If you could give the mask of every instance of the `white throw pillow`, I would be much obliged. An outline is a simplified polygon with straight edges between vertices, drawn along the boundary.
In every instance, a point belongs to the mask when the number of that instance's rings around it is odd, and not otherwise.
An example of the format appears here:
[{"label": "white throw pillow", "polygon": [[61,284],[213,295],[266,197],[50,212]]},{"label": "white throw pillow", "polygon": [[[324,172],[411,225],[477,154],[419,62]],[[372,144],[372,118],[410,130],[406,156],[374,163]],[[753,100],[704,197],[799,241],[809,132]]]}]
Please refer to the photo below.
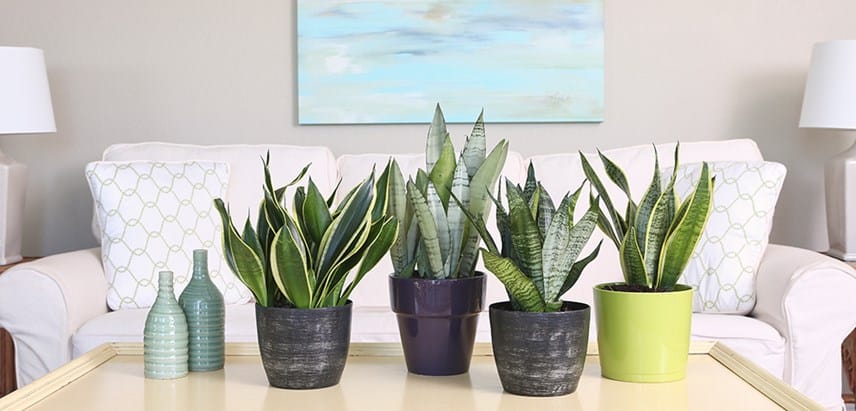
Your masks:
[{"label": "white throw pillow", "polygon": [[[773,162],[756,161],[752,162],[709,162],[710,170],[715,179],[712,210],[707,225],[688,265],[678,282],[695,287],[693,308],[695,312],[746,314],[753,309],[756,297],[755,282],[758,267],[769,240],[775,207],[786,173],[785,165]],[[695,189],[701,169],[701,163],[681,165],[677,172],[676,192],[682,201]],[[673,172],[669,169],[663,172],[662,178],[667,182]]]},{"label": "white throw pillow", "polygon": [[192,250],[201,248],[208,249],[209,276],[223,294],[226,304],[244,303],[250,301],[250,292],[231,271],[223,258],[221,247],[222,223],[213,203],[213,199],[225,196],[229,177],[228,163],[204,161],[166,162],[139,161],[125,162],[90,162],[86,168],[86,174],[95,204],[95,209],[101,230],[102,260],[108,284],[107,303],[112,310],[150,307],[156,298],[158,271],[169,270],[175,272],[175,291],[178,296],[192,277]]}]

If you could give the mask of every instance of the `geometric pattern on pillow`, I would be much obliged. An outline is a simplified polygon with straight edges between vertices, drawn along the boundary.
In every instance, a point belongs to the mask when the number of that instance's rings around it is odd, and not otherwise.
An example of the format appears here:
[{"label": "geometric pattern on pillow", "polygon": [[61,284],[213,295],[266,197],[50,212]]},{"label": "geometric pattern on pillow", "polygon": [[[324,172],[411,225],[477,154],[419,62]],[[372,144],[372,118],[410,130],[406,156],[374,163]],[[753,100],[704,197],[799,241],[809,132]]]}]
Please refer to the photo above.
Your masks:
[{"label": "geometric pattern on pillow", "polygon": [[107,304],[113,310],[151,307],[156,297],[158,271],[173,270],[175,292],[178,296],[190,280],[192,272],[192,253],[194,249],[208,249],[208,268],[211,279],[223,295],[226,304],[244,303],[250,301],[250,293],[231,271],[224,260],[221,249],[222,223],[212,201],[218,197],[225,197],[229,176],[228,163],[204,161],[166,162],[139,161],[125,162],[101,162],[88,163],[86,174],[95,205],[95,211],[101,230],[102,261],[108,285]]},{"label": "geometric pattern on pillow", "polygon": [[[743,314],[749,313],[755,305],[756,295],[755,281],[759,264],[769,241],[775,207],[786,173],[785,165],[773,162],[756,161],[752,162],[709,162],[711,173],[715,178],[712,209],[707,225],[679,282],[694,287],[693,312]],[[701,162],[679,166],[675,188],[680,200],[686,199],[695,187],[701,171]],[[662,177],[666,184],[672,174],[671,169],[664,171]]]}]

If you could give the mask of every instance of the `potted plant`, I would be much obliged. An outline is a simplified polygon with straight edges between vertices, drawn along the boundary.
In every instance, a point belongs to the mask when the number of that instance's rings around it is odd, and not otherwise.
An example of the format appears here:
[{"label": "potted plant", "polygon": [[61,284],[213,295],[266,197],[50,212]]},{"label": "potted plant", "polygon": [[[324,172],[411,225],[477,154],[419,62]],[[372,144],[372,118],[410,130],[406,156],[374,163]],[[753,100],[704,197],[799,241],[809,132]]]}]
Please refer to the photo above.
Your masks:
[{"label": "potted plant", "polygon": [[[264,194],[255,228],[247,219],[242,231],[238,231],[223,201],[219,198],[214,201],[223,221],[223,247],[228,265],[255,296],[257,331],[262,361],[269,383],[276,387],[297,389],[320,388],[337,384],[341,377],[348,353],[352,304],[348,297],[363,277],[385,255],[396,236],[397,223],[394,217],[386,217],[389,165],[376,181],[374,172],[348,193],[344,201],[336,207],[331,207],[336,193],[325,199],[310,177],[307,185],[295,188],[291,212],[286,208],[284,201],[286,188],[297,184],[307,172],[308,166],[289,184],[278,189],[272,187],[268,156],[264,161]],[[348,283],[348,274],[356,268],[356,274]]]},{"label": "potted plant", "polygon": [[490,305],[490,316],[492,343],[497,368],[504,390],[514,394],[532,396],[554,396],[570,394],[576,390],[584,367],[589,334],[590,308],[587,304],[561,300],[562,296],[574,285],[587,265],[597,257],[600,244],[586,257],[577,260],[597,224],[598,213],[596,200],[578,222],[574,223],[575,206],[582,190],[582,186],[572,194],[566,194],[557,208],[535,177],[534,167],[530,162],[527,180],[523,188],[506,181],[507,213],[501,201],[495,200],[497,223],[501,240],[501,250],[476,216],[469,215],[482,237],[487,248],[480,249],[487,269],[505,285],[510,301]]},{"label": "potted plant", "polygon": [[625,282],[601,284],[594,287],[594,299],[598,336],[599,357],[603,376],[612,379],[634,382],[662,382],[679,380],[685,377],[689,343],[692,302],[692,287],[676,283],[688,263],[705,227],[711,208],[714,182],[707,164],[703,164],[699,179],[693,192],[683,202],[677,197],[674,187],[678,165],[679,146],[675,148],[674,170],[668,183],[663,187],[656,153],[653,179],[639,203],[632,201],[626,175],[614,162],[598,152],[608,178],[625,193],[628,203],[624,215],[618,212],[601,181],[584,155],[580,153],[584,173],[603,201],[598,224],[607,237],[616,245]]},{"label": "potted plant", "polygon": [[[496,182],[506,159],[508,144],[501,140],[487,156],[483,117],[479,116],[457,161],[442,111],[438,105],[427,137],[425,170],[418,170],[416,177],[405,182],[397,163],[393,161],[390,176],[390,212],[398,221],[398,235],[389,251],[395,271],[389,279],[392,310],[396,313],[408,370],[412,373],[430,375],[452,375],[466,372],[469,367],[479,314],[483,308],[485,289],[485,275],[475,271],[478,254],[479,235],[466,218],[464,211],[481,218],[489,206],[489,190]],[[449,200],[453,195],[460,199],[460,203]]]}]

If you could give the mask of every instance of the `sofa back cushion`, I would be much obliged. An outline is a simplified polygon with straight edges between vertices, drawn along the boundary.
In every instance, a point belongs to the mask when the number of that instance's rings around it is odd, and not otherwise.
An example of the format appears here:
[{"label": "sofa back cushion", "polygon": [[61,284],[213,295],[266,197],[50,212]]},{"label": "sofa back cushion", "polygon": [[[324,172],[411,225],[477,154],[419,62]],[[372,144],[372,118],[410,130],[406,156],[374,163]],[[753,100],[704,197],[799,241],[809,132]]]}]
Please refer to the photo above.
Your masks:
[{"label": "sofa back cushion", "polygon": [[[358,183],[369,174],[373,166],[380,172],[386,164],[390,157],[396,158],[405,180],[412,175],[414,179],[418,169],[426,167],[424,154],[360,154],[358,155],[344,155],[338,158],[338,164],[342,179],[342,187],[337,194],[340,197],[345,195],[349,189]],[[376,306],[389,307],[388,286],[388,276],[393,273],[393,267],[388,254],[369,272],[352,294],[351,298],[356,306]],[[519,153],[509,151],[505,165],[501,173],[501,179],[506,177],[519,182],[521,177],[525,178],[523,158]],[[491,302],[503,300],[508,300],[503,286],[496,278],[486,272],[480,258],[477,270],[487,273],[487,301]],[[495,214],[491,211],[487,224],[489,230],[497,238],[495,219]]]},{"label": "sofa back cushion", "polygon": [[227,303],[247,303],[250,299],[249,291],[228,268],[221,254],[222,225],[212,200],[225,194],[229,176],[229,165],[222,162],[194,161],[176,162],[134,161],[130,162],[94,162],[87,165],[86,174],[95,203],[95,210],[102,232],[102,261],[108,285],[107,302],[110,309],[147,308],[153,304],[158,290],[158,272],[167,270],[175,272],[175,289],[177,296],[190,280],[193,262],[192,251],[200,248],[209,250],[209,272],[211,279],[223,295]]},{"label": "sofa back cushion", "polygon": [[[330,193],[338,180],[338,174],[335,158],[330,150],[325,147],[295,146],[289,145],[194,145],[157,142],[147,142],[134,144],[119,144],[108,147],[103,154],[103,161],[128,161],[137,160],[170,161],[201,160],[226,162],[230,169],[230,179],[225,200],[232,212],[233,218],[238,222],[243,222],[248,212],[251,219],[255,223],[259,205],[262,198],[263,170],[262,159],[270,152],[270,167],[274,186],[281,186],[291,181],[306,164],[313,163],[308,172],[323,195]],[[93,221],[93,233],[100,239],[100,229],[97,225],[97,221]],[[293,191],[288,192],[286,198],[290,201]]]},{"label": "sofa back cushion", "polygon": [[[600,283],[616,281],[623,281],[616,248],[599,230],[595,230],[593,237],[581,254],[586,256],[596,246],[598,241],[604,240],[599,257],[588,266],[574,287],[563,298],[591,304],[593,299],[593,286]],[[561,198],[566,192],[576,190],[585,179],[580,163],[579,154],[574,152],[558,154],[536,156],[529,158],[535,167],[537,176],[553,199]],[[681,143],[679,163],[684,164],[706,161],[762,161],[763,158],[755,142],[747,139]],[[651,145],[636,146],[603,151],[603,153],[615,162],[625,171],[634,199],[640,199],[653,177],[654,151]],[[661,170],[673,166],[674,143],[656,145],[659,156]],[[618,209],[623,210],[625,206],[624,194],[610,182],[604,181],[610,196]],[[587,187],[576,208],[576,219],[581,218],[589,206]],[[599,176],[605,176],[601,162],[596,153],[586,153],[587,157]]]}]

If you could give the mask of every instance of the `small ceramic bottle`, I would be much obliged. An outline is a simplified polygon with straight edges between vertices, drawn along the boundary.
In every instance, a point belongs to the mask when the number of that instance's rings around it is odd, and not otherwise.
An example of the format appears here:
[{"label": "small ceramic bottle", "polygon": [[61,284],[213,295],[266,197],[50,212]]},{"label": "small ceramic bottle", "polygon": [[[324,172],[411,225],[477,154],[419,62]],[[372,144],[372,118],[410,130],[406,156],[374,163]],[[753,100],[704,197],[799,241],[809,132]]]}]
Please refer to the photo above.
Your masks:
[{"label": "small ceramic bottle", "polygon": [[210,279],[207,266],[207,250],[199,249],[193,251],[193,271],[191,280],[180,296],[179,303],[183,309],[187,318],[189,335],[189,371],[211,371],[223,368],[225,336],[224,330],[225,318],[225,312],[223,296]]},{"label": "small ceramic bottle", "polygon": [[157,299],[150,310],[145,324],[144,335],[144,369],[146,378],[161,379],[170,379],[184,377],[188,372],[188,329],[185,315],[175,298],[173,284],[173,273],[169,271],[159,271]]}]

